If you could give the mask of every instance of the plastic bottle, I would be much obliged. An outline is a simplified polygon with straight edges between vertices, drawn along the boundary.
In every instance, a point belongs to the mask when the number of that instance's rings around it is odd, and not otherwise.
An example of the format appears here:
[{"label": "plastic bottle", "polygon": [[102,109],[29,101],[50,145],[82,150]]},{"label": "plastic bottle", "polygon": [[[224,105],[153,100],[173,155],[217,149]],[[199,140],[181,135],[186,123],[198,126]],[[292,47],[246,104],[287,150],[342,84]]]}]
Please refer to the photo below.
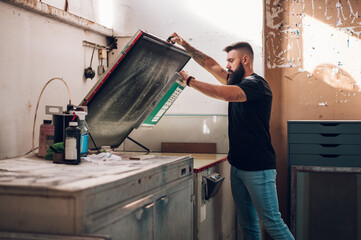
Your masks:
[{"label": "plastic bottle", "polygon": [[52,125],[52,121],[50,120],[43,120],[43,124],[40,125],[39,142],[39,149],[37,155],[39,157],[43,158],[46,154],[47,150],[54,142],[54,125]]},{"label": "plastic bottle", "polygon": [[81,132],[77,122],[70,122],[68,127],[66,128],[65,135],[65,156],[64,163],[71,164],[79,164],[80,162],[80,144]]},{"label": "plastic bottle", "polygon": [[80,153],[82,157],[83,157],[87,156],[88,148],[88,138],[89,128],[85,120],[86,112],[75,112],[79,119],[79,127],[81,131],[81,138],[80,142],[81,146]]}]

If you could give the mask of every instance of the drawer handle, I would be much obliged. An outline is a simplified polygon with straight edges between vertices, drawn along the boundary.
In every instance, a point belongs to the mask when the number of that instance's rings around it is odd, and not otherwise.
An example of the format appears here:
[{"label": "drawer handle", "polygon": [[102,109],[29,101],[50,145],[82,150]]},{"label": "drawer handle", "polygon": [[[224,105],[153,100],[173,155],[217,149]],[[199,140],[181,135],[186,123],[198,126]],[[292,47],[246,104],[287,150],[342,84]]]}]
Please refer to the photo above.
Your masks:
[{"label": "drawer handle", "polygon": [[323,147],[337,147],[341,144],[319,144]]},{"label": "drawer handle", "polygon": [[152,208],[154,205],[154,203],[151,203],[147,205],[143,208],[147,209]]},{"label": "drawer handle", "polygon": [[166,196],[164,196],[160,198],[159,201],[165,204],[168,204],[169,198]]},{"label": "drawer handle", "polygon": [[319,155],[325,158],[336,158],[340,156],[339,154],[321,154]]},{"label": "drawer handle", "polygon": [[340,124],[341,123],[320,123],[321,125],[326,126],[336,126]]},{"label": "drawer handle", "polygon": [[319,134],[324,137],[336,137],[340,135],[340,134],[325,133],[321,134],[323,133]]}]

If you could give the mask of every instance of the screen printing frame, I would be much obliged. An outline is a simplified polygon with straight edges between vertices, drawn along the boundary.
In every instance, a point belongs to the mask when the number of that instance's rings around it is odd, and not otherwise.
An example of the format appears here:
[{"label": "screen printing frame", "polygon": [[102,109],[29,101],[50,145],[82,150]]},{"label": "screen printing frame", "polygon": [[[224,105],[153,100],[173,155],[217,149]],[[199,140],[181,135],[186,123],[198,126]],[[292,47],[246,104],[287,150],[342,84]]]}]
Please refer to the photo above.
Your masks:
[{"label": "screen printing frame", "polygon": [[118,147],[133,130],[139,127],[166,94],[178,78],[177,74],[187,63],[191,57],[187,54],[185,50],[144,31],[139,30],[124,48],[114,62],[103,75],[89,92],[80,105],[88,107],[88,115],[86,119],[89,126],[90,133],[96,145],[90,142],[89,143],[91,149],[102,146]]}]

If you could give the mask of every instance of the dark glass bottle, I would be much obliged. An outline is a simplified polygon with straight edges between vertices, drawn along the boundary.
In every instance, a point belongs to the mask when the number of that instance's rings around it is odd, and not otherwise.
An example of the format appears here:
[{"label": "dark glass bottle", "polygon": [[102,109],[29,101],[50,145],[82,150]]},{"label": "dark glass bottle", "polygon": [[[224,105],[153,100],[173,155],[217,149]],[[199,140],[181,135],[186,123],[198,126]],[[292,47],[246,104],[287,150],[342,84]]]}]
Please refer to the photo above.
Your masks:
[{"label": "dark glass bottle", "polygon": [[69,164],[79,164],[81,159],[80,156],[80,147],[81,131],[79,127],[78,129],[78,123],[76,122],[70,122],[68,127],[66,128],[65,137],[65,154],[64,163]]}]

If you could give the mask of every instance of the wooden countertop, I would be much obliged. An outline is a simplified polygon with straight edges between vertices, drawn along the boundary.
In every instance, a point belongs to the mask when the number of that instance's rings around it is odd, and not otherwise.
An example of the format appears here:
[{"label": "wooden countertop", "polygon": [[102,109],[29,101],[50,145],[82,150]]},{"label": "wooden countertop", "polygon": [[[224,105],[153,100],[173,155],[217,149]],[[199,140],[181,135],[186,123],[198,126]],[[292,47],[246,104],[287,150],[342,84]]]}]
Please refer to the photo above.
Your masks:
[{"label": "wooden countertop", "polygon": [[115,154],[119,155],[126,158],[131,155],[136,156],[142,157],[143,156],[191,156],[194,160],[194,172],[198,172],[202,171],[219,163],[227,160],[227,154],[217,154],[189,153],[175,153],[153,152],[148,153],[144,152],[123,152],[119,151],[121,152],[115,152]]},{"label": "wooden countertop", "polygon": [[[194,172],[198,172],[202,171],[219,163],[227,160],[227,154],[206,154],[192,153],[186,154],[188,153],[154,153],[157,154],[168,156],[183,156],[188,155],[194,158]],[[154,154],[152,153],[151,153],[149,154]]]}]

